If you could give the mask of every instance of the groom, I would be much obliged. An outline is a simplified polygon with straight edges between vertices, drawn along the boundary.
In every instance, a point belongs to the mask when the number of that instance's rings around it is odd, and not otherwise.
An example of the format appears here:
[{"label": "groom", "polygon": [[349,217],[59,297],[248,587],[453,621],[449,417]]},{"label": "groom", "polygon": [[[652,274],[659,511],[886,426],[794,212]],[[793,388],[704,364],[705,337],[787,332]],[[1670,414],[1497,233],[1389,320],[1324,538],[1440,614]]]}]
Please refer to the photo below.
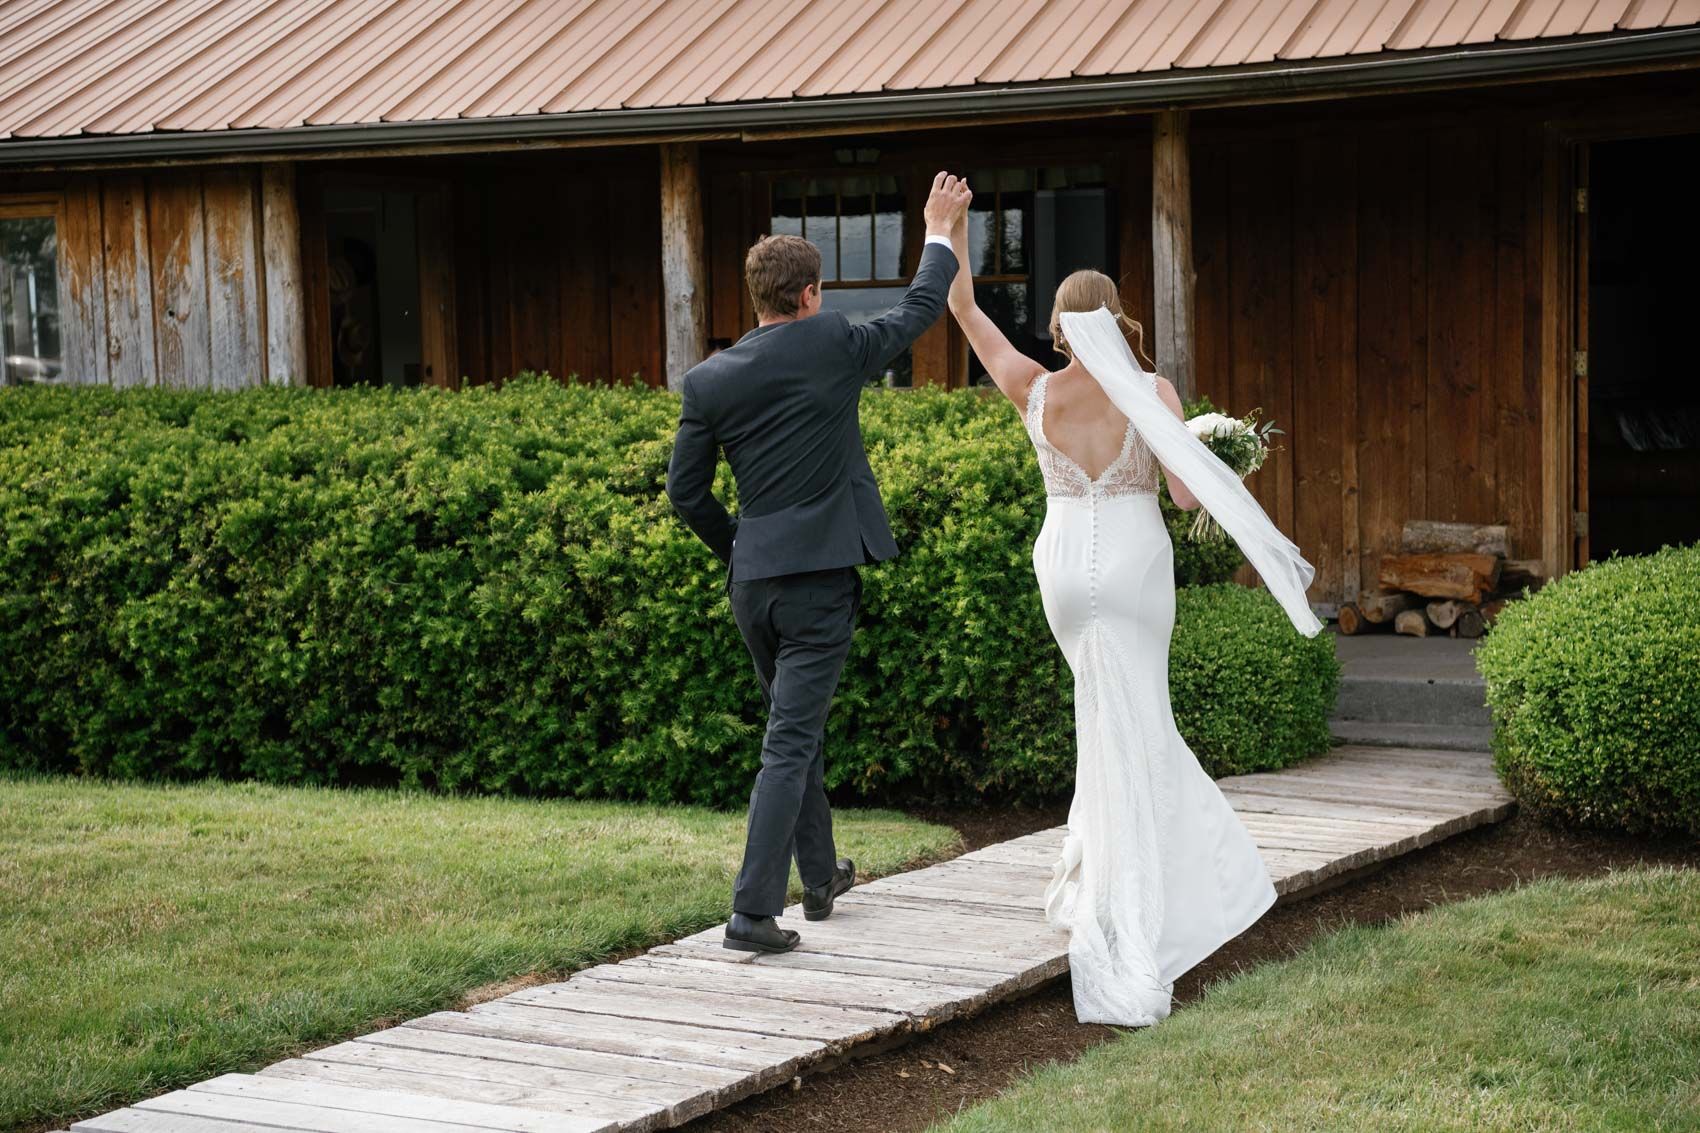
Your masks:
[{"label": "groom", "polygon": [[[760,324],[734,344],[693,367],[684,377],[680,420],[666,483],[669,498],[686,523],[728,567],[728,591],[734,618],[752,657],[768,714],[759,772],[751,795],[744,860],[734,888],[726,948],[782,953],[796,946],[800,937],[774,920],[782,912],[793,855],[804,885],[804,916],[812,921],[830,916],[835,898],[854,885],[854,863],[836,856],[824,786],[822,740],[828,709],[850,647],[861,588],[858,565],[891,559],[897,552],[858,429],[858,398],[865,383],[939,318],[957,267],[950,231],[972,198],[965,184],[942,172],[936,176],[924,210],[927,236],[918,268],[903,299],[885,315],[859,326],[822,309],[820,251],[796,236],[767,236],[749,251],[744,270]],[[740,510],[733,518],[711,492],[720,448],[724,450],[736,480]]]}]

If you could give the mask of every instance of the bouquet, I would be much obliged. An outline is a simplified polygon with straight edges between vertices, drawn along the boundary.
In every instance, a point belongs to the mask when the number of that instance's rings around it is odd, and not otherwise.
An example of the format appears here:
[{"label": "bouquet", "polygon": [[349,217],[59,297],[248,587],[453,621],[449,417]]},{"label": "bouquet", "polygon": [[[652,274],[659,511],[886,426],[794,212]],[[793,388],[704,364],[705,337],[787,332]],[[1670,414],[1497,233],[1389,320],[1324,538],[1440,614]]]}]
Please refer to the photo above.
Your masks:
[{"label": "bouquet", "polygon": [[[1271,421],[1259,425],[1257,417],[1261,410],[1255,409],[1243,418],[1236,418],[1217,412],[1203,412],[1186,420],[1187,427],[1215,456],[1229,466],[1242,479],[1262,466],[1271,448],[1271,436],[1282,433]],[[1188,533],[1189,539],[1196,542],[1221,542],[1226,534],[1204,508],[1199,507]]]}]

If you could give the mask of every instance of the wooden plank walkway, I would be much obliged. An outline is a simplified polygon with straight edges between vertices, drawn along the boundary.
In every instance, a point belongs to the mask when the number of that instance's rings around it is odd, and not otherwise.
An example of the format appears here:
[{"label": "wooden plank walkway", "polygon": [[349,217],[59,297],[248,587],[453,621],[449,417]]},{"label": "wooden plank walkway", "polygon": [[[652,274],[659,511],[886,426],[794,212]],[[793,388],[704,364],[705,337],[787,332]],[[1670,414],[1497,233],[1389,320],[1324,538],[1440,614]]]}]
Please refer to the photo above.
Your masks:
[{"label": "wooden plank walkway", "polygon": [[[806,1068],[985,1007],[1065,973],[1068,941],[1043,921],[1042,895],[1065,831],[1059,827],[984,848],[948,862],[858,886],[840,898],[831,920],[808,924],[793,907],[784,918],[802,931],[802,948],[780,956],[724,950],[719,926],[619,963],[590,967],[564,982],[521,990],[466,1011],[438,1013],[273,1065],[255,1075],[229,1074],[72,1126],[88,1133],[232,1133],[243,1130],[295,1130],[319,1133],[452,1133],[473,1129],[523,1133],[638,1133],[675,1126],[788,1080]],[[1220,786],[1257,840],[1282,896],[1302,894],[1337,877],[1508,815],[1513,806],[1483,753],[1351,746],[1285,771],[1222,779]]]}]

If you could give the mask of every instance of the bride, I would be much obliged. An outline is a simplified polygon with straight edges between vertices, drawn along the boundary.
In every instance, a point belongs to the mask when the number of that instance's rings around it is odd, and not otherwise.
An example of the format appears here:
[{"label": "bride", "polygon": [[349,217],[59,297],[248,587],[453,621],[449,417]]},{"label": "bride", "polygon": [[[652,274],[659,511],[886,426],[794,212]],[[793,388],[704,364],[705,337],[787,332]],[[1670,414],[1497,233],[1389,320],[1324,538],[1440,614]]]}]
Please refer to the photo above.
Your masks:
[{"label": "bride", "polygon": [[1161,466],[1174,504],[1186,510],[1203,505],[1240,546],[1301,633],[1311,637],[1322,629],[1304,597],[1313,569],[1269,521],[1236,475],[1187,430],[1173,384],[1141,369],[1122,331],[1140,329],[1122,313],[1114,281],[1095,271],[1076,272],[1060,283],[1050,324],[1051,337],[1068,364],[1051,373],[1017,350],[975,303],[965,216],[952,234],[959,267],[949,298],[950,309],[996,385],[1023,415],[1048,492],[1046,517],[1032,553],[1046,618],[1075,678],[1077,770],[1064,847],[1045,894],[1047,920],[1068,933],[1075,1010],[1079,1021],[1144,1026],[1168,1016],[1174,980],[1257,920],[1276,898],[1270,877],[1253,841],[1176,729],[1168,692],[1168,652],[1175,611],[1172,547],[1157,501]]}]

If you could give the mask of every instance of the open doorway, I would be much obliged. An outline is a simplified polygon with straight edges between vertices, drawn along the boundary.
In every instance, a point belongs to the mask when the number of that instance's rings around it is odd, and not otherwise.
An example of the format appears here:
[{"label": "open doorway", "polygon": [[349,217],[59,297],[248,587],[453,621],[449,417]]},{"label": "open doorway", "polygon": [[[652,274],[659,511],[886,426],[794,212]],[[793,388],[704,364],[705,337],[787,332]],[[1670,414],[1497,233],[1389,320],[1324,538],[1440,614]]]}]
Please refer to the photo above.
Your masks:
[{"label": "open doorway", "polygon": [[1700,358],[1693,333],[1700,314],[1700,225],[1693,216],[1693,194],[1700,168],[1700,134],[1595,142],[1587,155],[1586,363],[1582,376],[1586,393],[1586,466],[1587,559],[1652,552],[1665,544],[1700,540]]},{"label": "open doorway", "polygon": [[328,364],[327,385],[409,387],[425,384],[455,384],[453,284],[446,186],[428,179],[331,174],[322,180],[316,201],[323,239],[322,290],[316,301],[324,321],[319,356]]}]

